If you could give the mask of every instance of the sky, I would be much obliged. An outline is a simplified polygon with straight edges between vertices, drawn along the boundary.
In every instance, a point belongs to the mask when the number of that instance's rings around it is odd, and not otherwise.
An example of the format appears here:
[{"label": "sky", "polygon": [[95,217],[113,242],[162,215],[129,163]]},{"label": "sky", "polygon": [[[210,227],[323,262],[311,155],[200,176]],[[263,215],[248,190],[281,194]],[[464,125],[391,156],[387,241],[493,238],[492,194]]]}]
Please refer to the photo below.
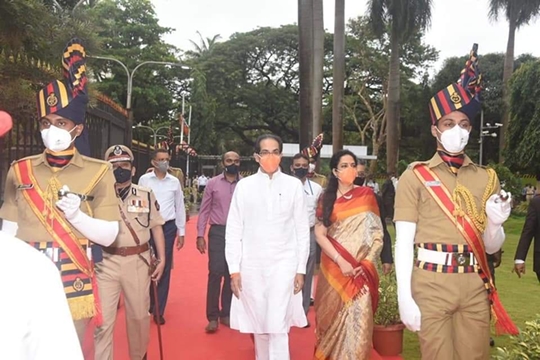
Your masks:
[{"label": "sky", "polygon": [[[276,27],[287,24],[297,23],[297,0],[151,0],[154,5],[161,25],[175,29],[173,33],[166,35],[165,40],[183,50],[193,49],[190,40],[198,41],[197,30],[205,37],[212,37],[219,33],[224,40],[236,32],[246,32],[264,26]],[[432,24],[426,31],[425,41],[439,50],[439,59],[429,73],[439,70],[444,59],[453,56],[467,55],[475,41],[479,46],[478,53],[481,61],[482,53],[498,52],[505,53],[508,35],[508,26],[503,16],[497,23],[488,19],[488,0],[433,0]],[[539,20],[518,30],[515,41],[515,55],[529,53],[540,57],[540,42],[537,38],[540,34],[540,18]],[[352,18],[365,14],[368,0],[346,0],[346,19]],[[334,0],[324,0],[324,25],[328,32],[333,32]]]}]

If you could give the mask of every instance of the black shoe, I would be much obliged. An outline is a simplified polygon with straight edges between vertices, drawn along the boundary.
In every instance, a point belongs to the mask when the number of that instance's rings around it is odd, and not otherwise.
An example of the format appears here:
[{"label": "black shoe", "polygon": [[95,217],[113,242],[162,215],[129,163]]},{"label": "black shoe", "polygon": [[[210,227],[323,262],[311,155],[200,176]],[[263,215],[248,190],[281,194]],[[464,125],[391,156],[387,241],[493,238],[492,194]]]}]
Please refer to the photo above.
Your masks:
[{"label": "black shoe", "polygon": [[490,343],[489,341],[490,347],[494,347],[495,343],[494,339],[490,337]]},{"label": "black shoe", "polygon": [[163,325],[165,324],[165,320],[163,316],[154,316],[154,321],[156,324]]},{"label": "black shoe", "polygon": [[310,306],[314,306],[314,300],[312,297],[310,300]]}]

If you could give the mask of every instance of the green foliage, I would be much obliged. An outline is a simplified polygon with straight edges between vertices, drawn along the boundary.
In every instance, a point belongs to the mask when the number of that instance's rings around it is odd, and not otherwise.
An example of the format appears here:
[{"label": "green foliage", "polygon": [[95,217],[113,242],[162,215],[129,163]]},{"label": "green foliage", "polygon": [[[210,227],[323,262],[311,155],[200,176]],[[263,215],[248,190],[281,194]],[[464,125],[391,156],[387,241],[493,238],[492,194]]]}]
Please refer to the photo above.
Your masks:
[{"label": "green foliage", "polygon": [[539,314],[535,320],[525,322],[525,330],[520,331],[519,335],[511,338],[511,345],[506,347],[497,347],[497,353],[494,358],[497,360],[527,360],[540,359],[540,316]]},{"label": "green foliage", "polygon": [[377,310],[374,317],[374,322],[375,324],[384,326],[393,325],[401,323],[397,297],[397,284],[395,272],[393,270],[389,275],[380,275],[379,292],[379,301]]},{"label": "green foliage", "polygon": [[498,177],[501,184],[501,188],[517,197],[521,194],[522,188],[521,182],[519,178],[507,167],[501,164],[490,163],[489,167],[494,169]]},{"label": "green foliage", "polygon": [[508,132],[507,143],[507,148],[505,154],[505,163],[514,171],[523,171],[527,173],[540,174],[540,152],[537,151],[540,146],[540,88],[537,83],[540,83],[540,61],[526,63],[516,71],[510,83],[510,111],[511,115]]},{"label": "green foliage", "polygon": [[[172,29],[160,26],[152,2],[145,0],[102,0],[87,13],[92,19],[103,44],[103,49],[92,54],[116,58],[122,62],[132,71],[139,64],[145,61],[178,62],[176,55],[177,49],[163,41],[163,36],[170,33]],[[173,101],[178,92],[185,91],[187,85],[185,81],[190,72],[179,67],[168,67],[157,64],[145,64],[134,73],[133,81],[132,105],[135,123],[148,123],[152,121],[170,120],[177,106]],[[120,104],[125,105],[127,98],[127,73],[118,63],[101,60],[91,60],[91,67],[98,81],[97,88]]]},{"label": "green foliage", "polygon": [[528,201],[522,201],[517,206],[512,209],[512,214],[516,216],[523,217],[525,217],[527,214],[529,203]]}]

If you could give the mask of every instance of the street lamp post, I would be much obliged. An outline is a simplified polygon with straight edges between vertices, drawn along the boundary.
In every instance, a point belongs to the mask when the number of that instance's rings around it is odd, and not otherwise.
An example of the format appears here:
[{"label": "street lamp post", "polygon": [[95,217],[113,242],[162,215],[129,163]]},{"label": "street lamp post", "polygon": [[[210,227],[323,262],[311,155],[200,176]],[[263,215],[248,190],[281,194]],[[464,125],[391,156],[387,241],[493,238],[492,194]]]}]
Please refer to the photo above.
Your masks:
[{"label": "street lamp post", "polygon": [[[133,77],[136,71],[142,66],[148,64],[178,66],[184,69],[190,69],[189,67],[182,65],[178,63],[157,61],[145,61],[139,64],[130,72],[127,66],[122,62],[115,58],[110,57],[96,56],[88,56],[91,58],[116,62],[123,67],[126,72],[127,76],[127,91],[126,108],[128,116],[126,130],[127,143],[130,147],[132,140],[133,118],[133,112],[131,103],[132,101]],[[154,136],[154,141],[156,138]]]},{"label": "street lamp post", "polygon": [[483,147],[484,137],[497,137],[497,133],[491,132],[489,131],[492,130],[497,129],[503,126],[503,125],[499,123],[494,123],[496,124],[492,125],[488,122],[484,127],[484,113],[482,109],[481,114],[481,118],[480,137],[479,141],[480,145],[479,154],[479,165],[483,165]]},{"label": "street lamp post", "polygon": [[[132,127],[133,129],[140,128],[149,129],[153,134],[153,138],[154,148],[156,148],[157,144],[157,142],[158,132],[163,129],[169,129],[169,127],[167,126],[160,127],[156,129],[151,128],[153,127],[137,124],[139,125],[133,126]],[[177,130],[178,130],[178,128],[174,128]]]}]

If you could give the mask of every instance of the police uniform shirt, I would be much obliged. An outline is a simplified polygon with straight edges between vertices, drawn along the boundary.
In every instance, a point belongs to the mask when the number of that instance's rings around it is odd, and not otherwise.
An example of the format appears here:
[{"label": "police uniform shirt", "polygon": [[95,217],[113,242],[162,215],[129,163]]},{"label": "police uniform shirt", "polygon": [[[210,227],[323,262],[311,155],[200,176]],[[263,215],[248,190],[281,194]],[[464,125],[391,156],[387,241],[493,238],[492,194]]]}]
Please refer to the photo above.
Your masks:
[{"label": "police uniform shirt", "polygon": [[[155,227],[163,225],[164,221],[159,212],[159,205],[151,189],[132,184],[129,193],[123,202],[119,197],[118,199],[121,203],[123,213],[133,229],[136,233],[141,245],[147,243],[150,238],[150,230]],[[137,245],[129,229],[123,220],[121,221],[118,237],[110,247],[131,247]]]},{"label": "police uniform shirt", "polygon": [[[112,165],[107,162],[84,156],[75,151],[72,159],[66,166],[54,172],[47,161],[45,153],[25,158],[31,160],[33,174],[36,179],[41,190],[45,192],[51,178],[56,178],[59,190],[63,185],[67,185],[72,192],[93,196],[93,200],[82,201],[80,209],[84,213],[90,215],[94,218],[109,221],[117,221],[121,220],[114,186],[115,180],[112,170]],[[7,176],[4,194],[4,202],[0,212],[0,218],[18,223],[17,237],[27,242],[47,242],[52,241],[51,236],[35,214],[22,193],[26,187],[34,184],[20,184],[15,174],[12,165]],[[88,186],[95,181],[103,166],[107,166],[107,171],[101,179],[88,194],[84,194]],[[77,237],[84,238],[77,230],[71,227]],[[53,207],[56,201],[58,199],[53,199]]]},{"label": "police uniform shirt", "polygon": [[[429,193],[424,183],[420,181],[413,171],[414,166],[419,163],[412,163],[400,178],[399,186],[396,192],[394,221],[412,222],[417,224],[415,239],[415,243],[468,244],[457,228],[448,218],[435,200]],[[465,156],[464,162],[456,175],[450,172],[448,165],[442,160],[437,152],[431,160],[419,164],[424,164],[438,176],[451,194],[458,182],[469,190],[473,196],[476,208],[480,211],[485,206],[482,201],[488,181],[488,173],[484,167],[474,164],[469,157]],[[497,177],[495,188],[491,195],[500,192],[500,185]],[[429,184],[430,187],[438,184]]]}]

